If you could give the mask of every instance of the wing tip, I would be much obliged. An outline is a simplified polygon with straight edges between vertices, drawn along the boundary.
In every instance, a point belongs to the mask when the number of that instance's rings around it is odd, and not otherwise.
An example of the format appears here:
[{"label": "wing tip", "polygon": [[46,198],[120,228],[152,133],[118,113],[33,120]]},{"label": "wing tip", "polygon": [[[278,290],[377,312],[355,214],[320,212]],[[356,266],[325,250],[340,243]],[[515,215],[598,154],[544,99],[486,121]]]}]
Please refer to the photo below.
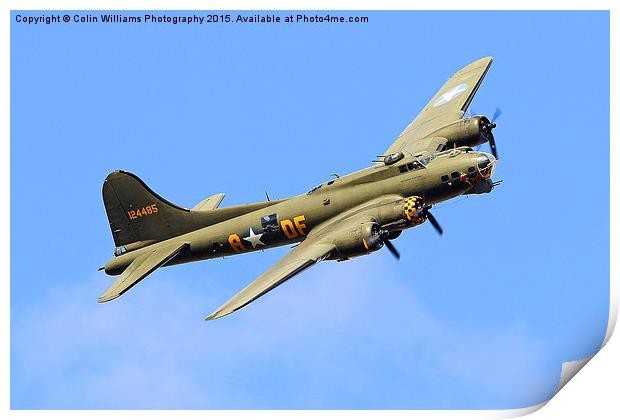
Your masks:
[{"label": "wing tip", "polygon": [[484,56],[486,57],[482,57],[472,63],[472,64],[477,63],[489,63],[493,62],[494,58],[493,56]]},{"label": "wing tip", "polygon": [[103,295],[98,298],[98,303],[105,303],[115,299],[119,297],[121,295],[115,294],[117,295]]},{"label": "wing tip", "polygon": [[217,309],[205,318],[205,321],[209,321],[213,320],[218,319],[231,314],[245,305],[240,306],[236,307],[231,307],[226,304]]},{"label": "wing tip", "polygon": [[222,317],[227,315],[231,313],[232,312],[222,312],[218,310],[216,310],[216,311],[206,317],[205,316],[205,321],[210,321],[215,320]]},{"label": "wing tip", "polygon": [[485,56],[474,61],[469,64],[457,72],[456,74],[459,74],[468,72],[478,68],[490,66],[494,59],[492,56]]}]

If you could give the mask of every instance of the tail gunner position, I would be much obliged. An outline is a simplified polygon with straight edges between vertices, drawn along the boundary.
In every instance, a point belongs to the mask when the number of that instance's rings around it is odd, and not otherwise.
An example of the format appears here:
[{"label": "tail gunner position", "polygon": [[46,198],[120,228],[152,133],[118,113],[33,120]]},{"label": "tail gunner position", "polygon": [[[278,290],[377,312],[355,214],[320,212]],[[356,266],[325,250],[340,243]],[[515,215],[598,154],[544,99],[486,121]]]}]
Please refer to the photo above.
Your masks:
[{"label": "tail gunner position", "polygon": [[[429,221],[439,233],[444,233],[430,211],[433,204],[464,194],[489,193],[496,184],[492,180],[497,154],[493,133],[494,123],[484,116],[463,117],[492,62],[492,58],[486,57],[472,63],[452,76],[373,166],[326,182],[313,188],[307,193],[285,199],[228,207],[218,208],[225,194],[218,194],[206,199],[191,209],[180,207],[159,196],[134,175],[124,171],[115,171],[108,175],[103,186],[103,199],[115,244],[114,257],[105,264],[105,273],[119,276],[100,298],[98,302],[107,302],[118,297],[159,267],[255,251],[300,242],[282,259],[206,318],[215,319],[238,310],[297,274],[324,259],[342,261],[379,250],[384,246],[398,259],[399,255],[391,241],[399,236],[403,230]],[[473,147],[488,142],[493,154],[473,151]]]}]

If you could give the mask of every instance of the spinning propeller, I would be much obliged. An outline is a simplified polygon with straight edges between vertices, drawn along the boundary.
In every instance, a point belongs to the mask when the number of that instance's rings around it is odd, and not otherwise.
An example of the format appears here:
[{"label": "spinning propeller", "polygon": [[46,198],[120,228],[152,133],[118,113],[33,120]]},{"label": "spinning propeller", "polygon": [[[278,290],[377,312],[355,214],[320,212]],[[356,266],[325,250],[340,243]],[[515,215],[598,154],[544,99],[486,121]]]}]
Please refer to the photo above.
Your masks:
[{"label": "spinning propeller", "polygon": [[431,224],[439,234],[439,235],[443,235],[443,230],[436,219],[429,210],[433,206],[429,205],[425,205],[423,208],[424,214]]},{"label": "spinning propeller", "polygon": [[481,130],[483,134],[488,140],[491,151],[494,157],[498,159],[497,147],[492,130],[497,127],[496,121],[500,117],[502,113],[501,108],[497,107],[495,111],[491,120],[489,121],[485,119],[481,121],[482,125]]},{"label": "spinning propeller", "polygon": [[[422,206],[418,207],[417,211],[420,216],[428,220],[435,229],[439,234],[439,235],[443,235],[443,230],[437,220],[430,211],[432,205],[423,204]],[[401,259],[400,258],[400,253],[392,243],[389,238],[392,233],[388,230],[380,230],[378,233],[380,241],[385,244],[388,249],[397,260]]]},{"label": "spinning propeller", "polygon": [[401,259],[400,258],[400,253],[392,243],[387,237],[389,236],[390,232],[388,231],[381,231],[380,236],[381,239],[388,249],[397,260]]},{"label": "spinning propeller", "polygon": [[[497,127],[496,120],[502,115],[502,111],[500,107],[496,107],[496,109],[490,121],[485,117],[482,118],[481,123],[481,130],[485,138],[488,140],[491,151],[494,157],[498,159],[497,147],[492,130]],[[472,108],[470,108],[469,113],[470,117],[476,115]]]}]

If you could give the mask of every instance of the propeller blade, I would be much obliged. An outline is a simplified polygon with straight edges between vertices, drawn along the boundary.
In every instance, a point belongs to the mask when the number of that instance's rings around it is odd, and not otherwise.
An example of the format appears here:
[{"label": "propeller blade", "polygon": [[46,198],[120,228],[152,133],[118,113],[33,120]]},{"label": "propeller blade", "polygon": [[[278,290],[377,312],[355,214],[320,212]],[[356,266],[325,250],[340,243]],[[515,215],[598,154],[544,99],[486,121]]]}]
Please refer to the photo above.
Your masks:
[{"label": "propeller blade", "polygon": [[390,240],[386,239],[382,240],[388,249],[397,260],[401,259],[400,258],[400,254],[398,251],[391,242]]},{"label": "propeller blade", "polygon": [[489,139],[489,144],[492,153],[495,158],[498,159],[497,147],[495,141],[494,137],[491,133],[491,135]]},{"label": "propeller blade", "polygon": [[433,215],[427,209],[426,214],[429,221],[432,225],[437,231],[440,235],[443,235],[443,230]]},{"label": "propeller blade", "polygon": [[501,116],[502,112],[500,107],[497,107],[491,120],[493,122],[494,122]]}]

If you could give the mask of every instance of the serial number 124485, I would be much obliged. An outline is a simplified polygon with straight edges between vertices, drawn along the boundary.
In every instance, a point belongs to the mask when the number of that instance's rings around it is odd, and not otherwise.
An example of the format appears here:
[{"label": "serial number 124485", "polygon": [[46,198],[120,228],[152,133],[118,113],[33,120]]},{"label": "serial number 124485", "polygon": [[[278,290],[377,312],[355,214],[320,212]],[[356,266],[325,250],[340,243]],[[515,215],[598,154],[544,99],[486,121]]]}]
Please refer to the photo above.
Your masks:
[{"label": "serial number 124485", "polygon": [[148,216],[154,214],[158,212],[157,204],[154,203],[152,204],[144,207],[140,209],[127,211],[128,216],[130,220],[133,220],[142,217]]}]

